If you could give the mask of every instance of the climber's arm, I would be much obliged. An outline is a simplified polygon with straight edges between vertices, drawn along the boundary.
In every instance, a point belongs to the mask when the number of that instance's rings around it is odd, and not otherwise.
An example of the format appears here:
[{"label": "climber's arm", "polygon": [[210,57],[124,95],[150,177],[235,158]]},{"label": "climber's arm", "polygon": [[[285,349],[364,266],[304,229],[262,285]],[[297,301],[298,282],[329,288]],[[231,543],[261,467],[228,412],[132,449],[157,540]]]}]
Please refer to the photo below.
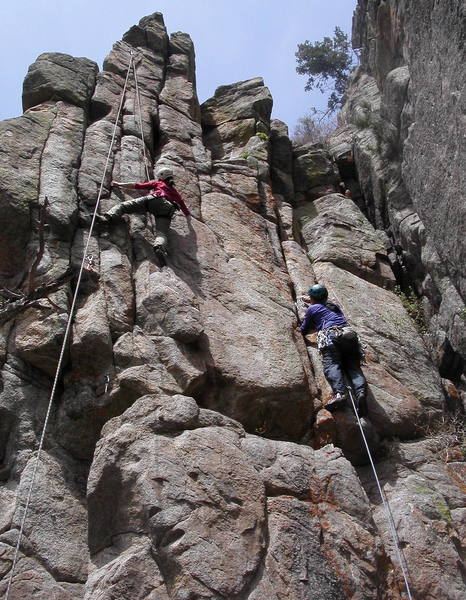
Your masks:
[{"label": "climber's arm", "polygon": [[314,310],[312,305],[307,310],[304,318],[301,324],[298,328],[303,334],[313,333],[315,331],[314,326]]},{"label": "climber's arm", "polygon": [[112,187],[118,187],[128,189],[136,189],[136,185],[138,185],[134,182],[120,182],[112,181],[111,183]]}]

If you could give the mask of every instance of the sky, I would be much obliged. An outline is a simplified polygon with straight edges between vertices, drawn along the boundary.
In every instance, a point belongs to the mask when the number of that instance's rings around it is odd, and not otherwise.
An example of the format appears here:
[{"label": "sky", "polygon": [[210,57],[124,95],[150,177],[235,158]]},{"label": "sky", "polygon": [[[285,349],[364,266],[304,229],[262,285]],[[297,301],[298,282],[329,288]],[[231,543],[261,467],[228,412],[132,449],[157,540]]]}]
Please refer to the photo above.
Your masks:
[{"label": "sky", "polygon": [[325,35],[332,37],[336,24],[350,36],[352,16],[357,0],[127,0],[3,0],[0,10],[0,51],[1,95],[0,120],[22,115],[21,99],[22,83],[29,67],[42,52],[58,52],[93,59],[101,69],[103,60],[115,42],[133,25],[143,17],[154,12],[162,12],[168,33],[179,31],[187,32],[193,40],[196,53],[196,71],[198,96],[201,102],[212,96],[218,86],[259,76],[263,77],[273,96],[274,104],[272,116],[286,122],[291,134],[299,118],[309,113],[310,108],[325,109],[326,99],[319,91],[309,92],[304,91],[306,77],[295,73],[297,43],[321,41]]}]

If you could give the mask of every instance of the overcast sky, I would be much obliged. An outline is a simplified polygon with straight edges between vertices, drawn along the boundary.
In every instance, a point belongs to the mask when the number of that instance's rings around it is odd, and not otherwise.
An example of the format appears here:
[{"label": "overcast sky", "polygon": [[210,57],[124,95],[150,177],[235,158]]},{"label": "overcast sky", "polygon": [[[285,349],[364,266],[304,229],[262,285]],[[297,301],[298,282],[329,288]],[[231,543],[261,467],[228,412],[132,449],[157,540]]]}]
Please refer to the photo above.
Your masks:
[{"label": "overcast sky", "polygon": [[113,43],[144,16],[158,11],[163,13],[168,32],[181,31],[189,33],[194,42],[196,54],[198,95],[201,102],[212,96],[217,86],[258,76],[263,77],[274,98],[273,116],[286,122],[292,132],[299,117],[308,113],[311,107],[324,108],[326,101],[320,92],[304,92],[306,78],[297,74],[295,55],[297,44],[308,40],[313,42],[332,35],[336,24],[350,35],[352,15],[357,0],[127,0],[2,0],[0,11],[0,63],[2,86],[0,120],[17,116],[22,113],[21,100],[22,82],[29,66],[42,52],[60,52],[89,58],[97,62],[100,68]]}]

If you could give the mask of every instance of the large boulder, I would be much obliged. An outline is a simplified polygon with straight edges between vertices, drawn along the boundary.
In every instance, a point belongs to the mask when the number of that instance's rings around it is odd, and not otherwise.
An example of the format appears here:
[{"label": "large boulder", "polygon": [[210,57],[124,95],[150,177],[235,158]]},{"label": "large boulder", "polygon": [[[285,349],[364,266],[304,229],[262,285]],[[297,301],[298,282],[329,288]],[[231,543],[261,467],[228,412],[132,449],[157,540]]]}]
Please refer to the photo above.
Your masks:
[{"label": "large boulder", "polygon": [[[195,429],[200,409],[193,400],[182,396],[169,398],[143,398],[115,423],[110,422],[96,455],[89,481],[88,496],[91,552],[99,562],[116,553],[112,550],[113,540],[129,535],[136,542],[145,538],[150,541],[152,552],[161,568],[172,598],[185,598],[187,593],[208,597],[239,595],[259,566],[259,560],[265,545],[264,526],[264,492],[257,473],[239,449],[239,432],[227,427],[207,426]],[[118,455],[121,459],[109,462],[109,453]],[[128,502],[134,509],[128,512]]]},{"label": "large boulder", "polygon": [[[194,401],[184,396],[148,397],[137,401],[131,409],[106,425],[96,453],[88,484],[88,497],[92,558],[95,568],[86,587],[86,598],[95,599],[111,572],[115,589],[159,589],[164,584],[170,591],[170,598],[186,598],[189,593],[213,599],[235,594],[253,600],[269,595],[272,599],[290,595],[305,600],[316,588],[325,600],[341,599],[343,590],[363,590],[367,599],[392,581],[388,567],[367,571],[367,552],[381,565],[387,560],[374,531],[367,498],[352,467],[337,450],[329,447],[318,452],[295,444],[272,441],[245,435],[239,424],[211,411],[199,410]],[[350,552],[342,553],[334,547],[334,541],[341,538]],[[136,574],[132,570],[139,559],[141,566]],[[166,592],[160,589],[162,599]]]},{"label": "large boulder", "polygon": [[339,194],[334,194],[321,197],[298,212],[302,224],[301,232],[308,251],[313,261],[330,262],[365,279],[380,286],[393,287],[395,283],[395,278],[389,264],[385,249],[382,241],[377,235],[372,226],[352,200]]},{"label": "large boulder", "polygon": [[58,53],[45,53],[40,55],[30,67],[23,86],[23,109],[25,110],[49,100],[63,100],[68,103],[73,104],[82,108],[86,108],[94,90],[98,67],[96,63],[86,58],[76,58],[69,55]]}]

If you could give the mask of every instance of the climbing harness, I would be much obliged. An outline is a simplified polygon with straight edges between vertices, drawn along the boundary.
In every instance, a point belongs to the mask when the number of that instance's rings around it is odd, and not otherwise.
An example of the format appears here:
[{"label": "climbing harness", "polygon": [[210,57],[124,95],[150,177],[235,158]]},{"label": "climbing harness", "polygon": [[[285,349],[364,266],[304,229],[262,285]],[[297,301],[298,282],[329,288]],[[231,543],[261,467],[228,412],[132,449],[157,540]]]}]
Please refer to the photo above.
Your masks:
[{"label": "climbing harness", "polygon": [[[135,80],[136,95],[138,99],[138,105],[140,110],[139,92],[137,84],[136,71],[134,64],[134,55],[131,50],[129,63],[123,88],[121,93],[119,105],[108,152],[97,198],[83,255],[68,318],[55,376],[50,396],[33,470],[22,517],[6,591],[5,600],[9,600],[11,587],[16,567],[26,519],[42,451],[44,442],[45,434],[49,419],[67,344],[80,286],[86,262],[90,267],[94,257],[89,252],[89,246],[99,207],[105,180],[115,140],[117,128],[123,105],[131,69],[133,69]],[[104,388],[107,391],[110,380],[108,374]],[[142,122],[140,117],[141,134],[142,136]],[[143,147],[144,163],[145,161],[145,151]],[[148,177],[147,165],[145,165],[147,177]],[[145,141],[142,139],[143,146]]]},{"label": "climbing harness", "polygon": [[388,525],[395,547],[400,568],[402,572],[408,597],[408,600],[412,600],[407,565],[400,549],[400,545],[392,513],[387,499],[380,482],[371,453],[357,409],[351,386],[347,385],[348,392],[357,420],[375,478],[380,496],[382,501],[387,519]]},{"label": "climbing harness", "polygon": [[360,340],[357,332],[350,326],[342,326],[334,325],[317,332],[317,347],[321,350],[333,345],[340,348],[343,352],[348,351],[354,352],[356,349],[362,363],[365,361],[365,351],[363,345]]},{"label": "climbing harness", "polygon": [[317,346],[319,350],[325,349],[330,346],[334,343],[334,338],[337,337],[339,332],[342,328],[338,326],[330,326],[330,327],[317,331]]}]

